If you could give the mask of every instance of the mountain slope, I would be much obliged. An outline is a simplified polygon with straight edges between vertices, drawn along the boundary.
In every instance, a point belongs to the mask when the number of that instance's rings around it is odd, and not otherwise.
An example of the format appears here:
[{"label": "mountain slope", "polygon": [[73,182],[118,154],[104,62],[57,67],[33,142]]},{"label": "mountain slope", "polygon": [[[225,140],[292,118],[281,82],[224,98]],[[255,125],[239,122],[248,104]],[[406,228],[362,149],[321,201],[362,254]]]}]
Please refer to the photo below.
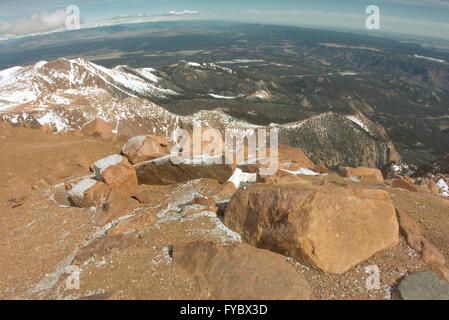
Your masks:
[{"label": "mountain slope", "polygon": [[280,133],[279,141],[286,144],[303,148],[310,158],[317,163],[322,163],[329,167],[334,168],[341,166],[358,166],[381,167],[391,161],[400,162],[400,157],[396,150],[394,145],[382,129],[375,125],[367,119],[360,116],[345,116],[332,113],[325,113],[301,122],[284,125],[279,127]]}]

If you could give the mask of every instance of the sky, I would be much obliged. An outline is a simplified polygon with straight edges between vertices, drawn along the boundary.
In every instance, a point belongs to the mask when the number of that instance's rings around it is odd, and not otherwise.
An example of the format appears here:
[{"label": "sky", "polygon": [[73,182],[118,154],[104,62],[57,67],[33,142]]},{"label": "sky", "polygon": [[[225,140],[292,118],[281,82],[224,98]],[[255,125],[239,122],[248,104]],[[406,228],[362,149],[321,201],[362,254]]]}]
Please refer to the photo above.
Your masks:
[{"label": "sky", "polygon": [[380,30],[369,30],[369,32],[395,33],[413,36],[438,38],[449,41],[449,0],[320,0],[228,0],[224,1],[212,0],[0,0],[0,39],[66,29],[66,8],[70,5],[76,5],[80,11],[81,27],[90,27],[124,21],[128,22],[197,19],[232,20],[242,22],[251,22],[331,29],[342,29],[366,32],[365,21],[368,16],[365,12],[367,5],[377,5],[380,10]]}]

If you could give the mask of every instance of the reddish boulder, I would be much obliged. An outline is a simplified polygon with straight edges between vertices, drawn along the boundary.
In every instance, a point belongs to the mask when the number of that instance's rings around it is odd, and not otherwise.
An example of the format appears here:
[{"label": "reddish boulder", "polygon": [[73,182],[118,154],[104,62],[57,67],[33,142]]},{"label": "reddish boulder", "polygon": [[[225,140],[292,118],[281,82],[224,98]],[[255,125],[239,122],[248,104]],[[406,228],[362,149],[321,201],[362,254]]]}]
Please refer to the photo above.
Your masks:
[{"label": "reddish boulder", "polygon": [[105,183],[91,179],[84,179],[75,185],[69,192],[70,199],[76,206],[81,207],[89,207],[96,206],[108,197],[110,192],[110,189]]},{"label": "reddish boulder", "polygon": [[168,142],[157,139],[153,136],[135,136],[128,141],[122,148],[122,154],[126,156],[132,164],[140,163],[145,161],[163,157],[166,153],[161,145],[161,141],[162,142],[166,147]]},{"label": "reddish boulder", "polygon": [[377,169],[373,168],[364,167],[360,167],[354,168],[346,167],[341,170],[341,175],[344,177],[350,178],[352,177],[359,178],[364,182],[372,183],[377,184],[382,184],[385,182],[381,171]]},{"label": "reddish boulder", "polygon": [[138,184],[136,171],[126,158],[120,155],[112,155],[97,161],[94,165],[94,172],[97,180],[105,182],[116,194],[125,198],[133,196],[136,193]]},{"label": "reddish boulder", "polygon": [[197,164],[189,163],[173,164],[169,156],[165,157],[149,161],[137,166],[136,167],[138,178],[140,184],[157,185],[166,185],[179,183],[202,178],[208,178],[217,180],[221,183],[225,182],[230,178],[233,173],[233,166],[225,164]]},{"label": "reddish boulder", "polygon": [[239,190],[227,205],[224,215],[224,223],[233,230],[241,234],[245,241],[260,248],[268,249],[294,258],[328,273],[340,274],[382,250],[390,248],[398,243],[398,224],[395,210],[387,192],[380,190],[343,188],[331,185],[317,186],[300,183],[289,183],[287,184],[257,184]]}]

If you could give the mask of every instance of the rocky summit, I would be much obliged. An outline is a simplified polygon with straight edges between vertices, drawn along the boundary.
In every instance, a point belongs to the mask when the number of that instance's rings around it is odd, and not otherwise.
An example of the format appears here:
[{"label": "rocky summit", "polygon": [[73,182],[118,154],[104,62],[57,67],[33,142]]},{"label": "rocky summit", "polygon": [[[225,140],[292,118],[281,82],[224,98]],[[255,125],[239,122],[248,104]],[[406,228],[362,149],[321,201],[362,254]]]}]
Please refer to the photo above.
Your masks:
[{"label": "rocky summit", "polygon": [[[208,21],[206,12],[188,10],[152,15],[122,15],[95,27],[82,17],[82,30],[34,29],[34,24],[49,23],[45,13],[35,13],[29,27],[24,16],[17,23],[0,21],[0,257],[0,299],[115,300],[385,300],[449,299],[449,56],[446,42],[425,36],[418,43],[398,30],[390,37],[382,26],[382,37],[365,34],[272,25]],[[186,302],[183,314],[210,316],[219,312]],[[24,31],[32,25],[32,35]]]},{"label": "rocky summit", "polygon": [[[168,161],[166,139],[157,136],[113,137],[105,140],[101,135],[80,135],[77,131],[52,134],[41,130],[1,125],[0,132],[6,147],[0,158],[3,167],[1,185],[3,230],[25,230],[9,234],[2,244],[2,298],[74,299],[376,299],[444,298],[444,284],[449,279],[447,243],[449,202],[442,190],[424,187],[422,177],[401,176],[398,170],[384,177],[378,169],[362,167],[346,167],[335,172],[322,165],[316,166],[302,150],[285,146],[279,147],[279,168],[275,176],[261,176],[257,165],[243,166],[183,163],[176,165]],[[72,289],[66,282],[73,267],[78,267],[82,276],[79,289]],[[367,270],[379,270],[381,282],[374,289],[368,286],[370,274]],[[431,270],[434,276],[415,279],[413,275]],[[24,266],[18,272],[11,269],[19,262]],[[35,271],[36,262],[42,266],[42,271]],[[154,160],[153,150],[162,151]],[[29,251],[38,244],[40,250]],[[398,178],[408,183],[397,183]]]}]

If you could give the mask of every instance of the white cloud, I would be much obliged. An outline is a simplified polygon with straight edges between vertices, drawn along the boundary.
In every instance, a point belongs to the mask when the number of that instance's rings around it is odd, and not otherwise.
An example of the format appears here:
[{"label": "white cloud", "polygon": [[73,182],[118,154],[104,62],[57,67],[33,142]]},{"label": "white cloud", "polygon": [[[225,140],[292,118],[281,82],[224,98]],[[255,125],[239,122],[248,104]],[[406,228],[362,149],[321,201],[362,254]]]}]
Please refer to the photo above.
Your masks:
[{"label": "white cloud", "polygon": [[175,11],[174,12],[173,10],[168,13],[171,15],[192,15],[199,14],[199,12],[197,11],[191,10]]},{"label": "white cloud", "polygon": [[389,1],[394,2],[406,5],[411,5],[429,7],[445,8],[449,7],[449,1],[445,0],[391,0]]},{"label": "white cloud", "polygon": [[66,18],[66,14],[64,10],[59,10],[52,12],[42,11],[33,13],[31,17],[23,18],[17,20],[11,23],[4,21],[0,20],[0,35],[4,34],[17,35],[23,35],[50,31],[65,27]]},{"label": "white cloud", "polygon": [[0,20],[0,34],[5,33],[10,29],[11,25],[11,24],[5,21]]}]

